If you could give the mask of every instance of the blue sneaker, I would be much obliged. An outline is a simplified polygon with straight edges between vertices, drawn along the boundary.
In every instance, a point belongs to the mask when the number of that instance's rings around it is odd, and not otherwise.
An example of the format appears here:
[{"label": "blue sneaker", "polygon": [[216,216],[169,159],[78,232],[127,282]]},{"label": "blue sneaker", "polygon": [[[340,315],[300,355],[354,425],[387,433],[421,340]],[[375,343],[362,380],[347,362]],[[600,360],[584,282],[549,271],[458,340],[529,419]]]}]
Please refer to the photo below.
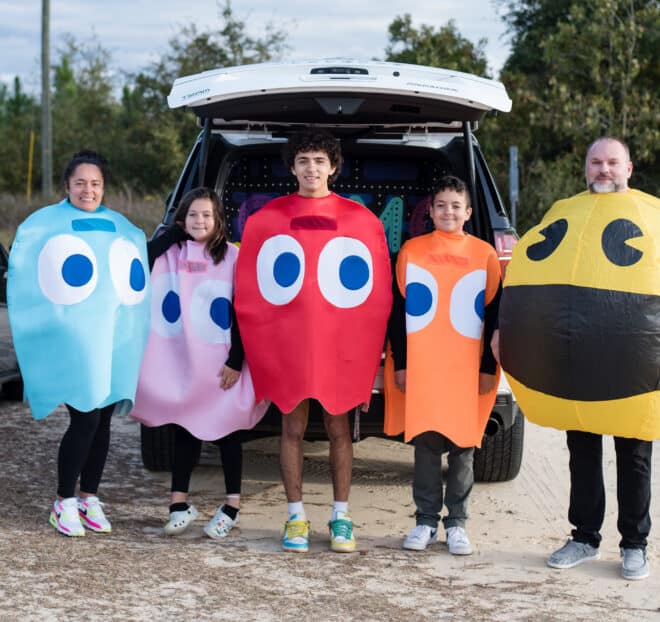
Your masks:
[{"label": "blue sneaker", "polygon": [[296,552],[307,552],[309,548],[309,538],[310,522],[306,520],[297,518],[298,515],[293,515],[285,522],[282,540],[282,548],[287,551]]}]

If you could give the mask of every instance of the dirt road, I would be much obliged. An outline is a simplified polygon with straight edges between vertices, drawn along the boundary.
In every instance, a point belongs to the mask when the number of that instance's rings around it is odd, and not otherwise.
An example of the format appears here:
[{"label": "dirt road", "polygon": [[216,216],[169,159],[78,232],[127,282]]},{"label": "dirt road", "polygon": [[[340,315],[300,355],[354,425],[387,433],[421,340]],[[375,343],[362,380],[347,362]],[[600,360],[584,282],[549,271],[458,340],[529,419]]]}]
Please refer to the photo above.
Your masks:
[{"label": "dirt road", "polygon": [[[169,475],[144,471],[140,459],[138,426],[125,418],[114,419],[111,451],[101,493],[114,533],[67,540],[46,522],[56,486],[56,452],[69,418],[64,410],[36,423],[22,404],[0,401],[0,559],[0,620],[20,621],[79,620],[226,620],[365,621],[410,620],[660,621],[660,493],[660,443],[656,443],[654,461],[656,492],[651,511],[656,526],[649,549],[652,577],[639,583],[620,579],[612,442],[606,442],[606,476],[608,483],[608,512],[603,532],[602,559],[567,571],[553,571],[545,566],[545,557],[569,535],[566,514],[568,494],[567,456],[563,433],[528,425],[523,470],[514,482],[475,485],[468,528],[476,552],[467,558],[450,557],[443,542],[420,553],[402,551],[400,542],[414,522],[410,488],[412,456],[411,447],[374,438],[357,444],[351,506],[360,552],[341,556],[328,551],[326,526],[331,499],[325,442],[305,446],[305,504],[312,523],[312,550],[306,555],[285,554],[279,550],[279,535],[286,508],[279,478],[276,439],[259,440],[245,445],[243,508],[236,534],[218,543],[203,535],[201,518],[183,537],[167,538],[161,529],[166,519]],[[220,498],[222,478],[212,446],[207,447],[193,478],[192,498],[205,521],[212,515]]]}]

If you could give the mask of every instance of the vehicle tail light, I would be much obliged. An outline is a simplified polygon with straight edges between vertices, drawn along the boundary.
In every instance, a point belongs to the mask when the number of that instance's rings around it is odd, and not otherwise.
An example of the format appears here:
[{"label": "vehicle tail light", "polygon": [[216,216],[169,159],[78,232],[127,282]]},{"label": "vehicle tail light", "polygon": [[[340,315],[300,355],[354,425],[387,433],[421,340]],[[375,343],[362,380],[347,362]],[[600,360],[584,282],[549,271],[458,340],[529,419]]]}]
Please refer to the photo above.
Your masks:
[{"label": "vehicle tail light", "polygon": [[514,230],[502,230],[500,231],[494,231],[494,237],[495,247],[500,263],[502,271],[502,277],[504,278],[507,266],[511,258],[513,248],[519,239]]}]

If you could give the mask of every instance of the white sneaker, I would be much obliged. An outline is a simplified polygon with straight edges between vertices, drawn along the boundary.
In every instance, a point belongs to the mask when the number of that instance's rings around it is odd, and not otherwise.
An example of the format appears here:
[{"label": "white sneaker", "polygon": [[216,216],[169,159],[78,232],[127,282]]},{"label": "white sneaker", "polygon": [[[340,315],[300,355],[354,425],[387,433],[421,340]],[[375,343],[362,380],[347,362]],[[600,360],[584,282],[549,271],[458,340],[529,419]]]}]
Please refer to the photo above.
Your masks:
[{"label": "white sneaker", "polygon": [[102,508],[103,504],[100,501],[97,496],[90,496],[85,498],[78,498],[77,505],[79,516],[83,525],[93,531],[101,533],[110,533],[112,529],[110,523],[107,519]]},{"label": "white sneaker", "polygon": [[219,506],[214,516],[204,527],[204,531],[210,538],[215,539],[226,537],[231,529],[235,526],[238,520],[238,513],[235,519],[233,519],[222,511],[223,506]]},{"label": "white sneaker", "polygon": [[176,535],[185,531],[198,516],[198,512],[194,506],[190,505],[187,510],[171,512],[169,520],[164,527],[165,533],[169,535]]},{"label": "white sneaker", "polygon": [[84,529],[81,523],[78,510],[76,497],[72,497],[61,500],[55,500],[50,513],[49,520],[50,524],[54,527],[61,533],[68,536],[76,537],[85,535]]},{"label": "white sneaker", "polygon": [[414,527],[403,542],[403,548],[411,550],[425,550],[427,545],[435,543],[437,540],[437,528],[433,528],[427,525],[421,525],[421,524]]},{"label": "white sneaker", "polygon": [[446,536],[449,553],[453,555],[468,555],[472,554],[472,547],[464,528],[459,526],[451,527],[446,529]]}]

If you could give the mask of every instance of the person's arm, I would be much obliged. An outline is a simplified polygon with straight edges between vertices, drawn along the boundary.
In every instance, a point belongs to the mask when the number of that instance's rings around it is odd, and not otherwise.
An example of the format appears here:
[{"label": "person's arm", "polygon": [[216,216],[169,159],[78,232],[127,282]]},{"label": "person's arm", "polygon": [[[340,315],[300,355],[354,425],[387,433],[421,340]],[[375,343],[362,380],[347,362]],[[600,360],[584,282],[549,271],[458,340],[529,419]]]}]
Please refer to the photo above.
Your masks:
[{"label": "person's arm", "polygon": [[494,375],[497,368],[497,362],[493,354],[491,343],[494,331],[498,328],[498,321],[499,305],[501,296],[502,288],[500,283],[496,293],[492,300],[486,305],[484,315],[484,321],[483,350],[480,367],[480,373],[484,373]]},{"label": "person's arm", "polygon": [[244,350],[236,315],[232,304],[231,313],[231,345],[227,360],[225,363],[226,366],[240,373],[244,359]]},{"label": "person's arm", "polygon": [[159,235],[147,242],[147,248],[149,265],[149,269],[152,270],[156,259],[167,251],[173,244],[192,239],[177,223],[167,228]]}]

